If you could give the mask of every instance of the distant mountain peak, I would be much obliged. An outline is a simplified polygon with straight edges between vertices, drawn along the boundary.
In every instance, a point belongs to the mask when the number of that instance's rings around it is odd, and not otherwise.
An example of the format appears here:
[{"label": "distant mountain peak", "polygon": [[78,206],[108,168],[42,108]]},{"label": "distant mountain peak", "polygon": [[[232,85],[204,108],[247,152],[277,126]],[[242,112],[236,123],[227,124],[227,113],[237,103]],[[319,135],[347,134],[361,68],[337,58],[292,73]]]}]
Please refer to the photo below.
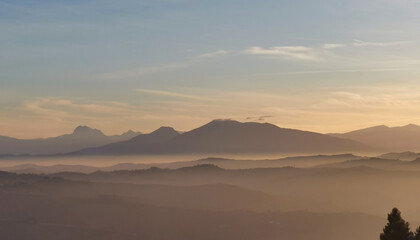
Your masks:
[{"label": "distant mountain peak", "polygon": [[385,125],[378,125],[376,126],[370,127],[358,130],[352,131],[353,132],[366,131],[370,131],[385,130],[390,129],[391,128]]},{"label": "distant mountain peak", "polygon": [[419,128],[420,126],[419,126],[415,124],[410,123],[410,124],[404,126],[401,128]]},{"label": "distant mountain peak", "polygon": [[388,129],[415,129],[420,128],[420,126],[415,124],[409,123],[411,124],[408,124],[403,126],[389,127],[385,125],[381,125],[369,128],[366,129],[385,129],[383,130]]},{"label": "distant mountain peak", "polygon": [[363,143],[377,148],[378,150],[383,151],[401,152],[404,151],[420,151],[420,126],[415,124],[410,124],[402,126],[388,127],[383,125],[362,129],[340,134],[330,134],[333,136],[342,138],[349,139]]},{"label": "distant mountain peak", "polygon": [[238,122],[238,121],[231,119],[214,119],[214,120],[210,122]]},{"label": "distant mountain peak", "polygon": [[175,136],[180,134],[174,129],[174,128],[166,126],[163,126],[154,131],[149,134],[152,135],[158,135],[171,136]]},{"label": "distant mountain peak", "polygon": [[240,122],[235,120],[229,119],[215,119],[210,122],[204,125],[204,126],[208,125],[212,126],[210,125],[226,125],[241,124]]},{"label": "distant mountain peak", "polygon": [[205,125],[203,126],[224,126],[228,127],[233,126],[243,126],[247,125],[262,126],[273,126],[278,127],[278,126],[268,123],[250,122],[241,122],[236,120],[228,119],[216,119],[212,121]]},{"label": "distant mountain peak", "polygon": [[177,131],[173,128],[168,126],[163,126],[161,127],[151,133],[158,132],[175,132]]},{"label": "distant mountain peak", "polygon": [[81,150],[91,148],[107,145],[113,143],[130,140],[140,134],[139,132],[135,132],[131,130],[123,134],[108,136],[98,129],[94,129],[84,125],[80,125],[75,128],[73,132],[72,132],[55,137],[36,139],[24,139],[24,140],[2,137],[0,135],[0,155],[38,155],[61,154],[70,153]]},{"label": "distant mountain peak", "polygon": [[121,136],[126,136],[133,137],[138,135],[142,133],[138,132],[136,132],[130,129],[130,130],[127,131],[122,134]]},{"label": "distant mountain peak", "polygon": [[380,125],[376,126],[372,127],[372,128],[383,129],[388,129],[389,127],[385,125]]},{"label": "distant mountain peak", "polygon": [[87,126],[77,126],[73,132],[73,135],[104,135],[101,130],[91,128]]}]

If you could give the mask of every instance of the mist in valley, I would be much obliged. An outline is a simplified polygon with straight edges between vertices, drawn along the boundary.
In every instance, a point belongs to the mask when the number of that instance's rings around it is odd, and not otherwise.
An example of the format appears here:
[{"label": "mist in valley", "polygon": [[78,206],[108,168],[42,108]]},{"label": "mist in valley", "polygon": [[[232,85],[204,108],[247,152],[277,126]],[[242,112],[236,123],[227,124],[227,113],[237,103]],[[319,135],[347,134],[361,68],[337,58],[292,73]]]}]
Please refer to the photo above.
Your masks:
[{"label": "mist in valley", "polygon": [[[420,179],[420,163],[415,160],[400,160],[369,156],[360,156],[346,153],[334,155],[306,155],[270,158],[251,156],[203,157],[198,155],[176,156],[144,156],[104,157],[29,159],[12,166],[6,160],[0,173],[0,236],[7,239],[31,239],[32,235],[45,239],[98,239],[183,239],[187,238],[214,239],[305,239],[309,237],[315,239],[375,239],[386,222],[386,213],[396,205],[414,227],[420,222],[419,192],[415,190]],[[354,226],[361,230],[356,232]]]}]

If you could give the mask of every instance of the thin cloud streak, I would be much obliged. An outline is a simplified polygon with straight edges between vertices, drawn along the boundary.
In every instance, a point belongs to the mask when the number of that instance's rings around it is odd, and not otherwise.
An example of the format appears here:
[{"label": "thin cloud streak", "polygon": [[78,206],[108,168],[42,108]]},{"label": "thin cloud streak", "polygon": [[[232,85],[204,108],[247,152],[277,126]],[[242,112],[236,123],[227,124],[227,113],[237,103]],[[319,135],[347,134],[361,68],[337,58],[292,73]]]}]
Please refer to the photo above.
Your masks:
[{"label": "thin cloud streak", "polygon": [[347,47],[351,46],[356,47],[383,47],[401,45],[406,44],[413,43],[413,41],[401,41],[381,42],[375,42],[365,41],[357,39],[353,39],[353,43],[327,43],[322,46],[325,49],[334,49]]},{"label": "thin cloud streak", "polygon": [[256,55],[277,56],[293,60],[316,61],[320,59],[319,56],[319,52],[317,52],[314,48],[310,47],[300,46],[281,46],[269,48],[263,48],[258,46],[254,46],[249,48],[244,51],[247,54]]},{"label": "thin cloud streak", "polygon": [[[241,52],[250,55],[279,57],[286,60],[299,61],[304,61],[313,62],[327,59],[335,55],[334,51],[338,49],[353,47],[357,48],[362,47],[381,47],[394,46],[412,43],[413,41],[374,42],[370,42],[356,39],[351,43],[326,43],[318,47],[306,46],[279,46],[268,48],[257,46],[249,47]],[[181,69],[190,67],[206,59],[215,58],[227,55],[230,51],[222,50],[217,50],[217,51],[205,53],[188,59],[184,61],[142,67],[131,69],[120,70],[93,75],[93,79],[100,80],[117,80],[133,78],[153,74],[174,71]],[[341,72],[347,72],[345,71],[338,71]]]},{"label": "thin cloud streak", "polygon": [[156,74],[157,73],[168,72],[190,67],[205,59],[216,58],[228,54],[228,51],[224,50],[219,50],[213,52],[205,53],[198,56],[192,57],[184,61],[182,61],[171,63],[140,67],[139,68],[119,70],[115,71],[97,74],[93,76],[93,79],[102,80],[118,80],[138,77],[146,75]]},{"label": "thin cloud streak", "polygon": [[163,72],[172,71],[180,69],[185,68],[191,65],[193,63],[190,61],[184,61],[186,62],[172,63],[159,65],[144,67],[133,69],[122,70],[104,73],[94,75],[93,77],[94,79],[105,80],[119,80],[123,79],[139,77],[142,76],[152,74]]},{"label": "thin cloud streak", "polygon": [[347,73],[368,72],[383,72],[404,71],[417,71],[420,69],[414,68],[374,68],[370,69],[341,69],[333,70],[335,69],[328,70],[324,70],[304,71],[299,71],[285,72],[269,74],[259,74],[254,76],[266,76],[287,75],[301,75],[320,74],[324,74],[343,73]]},{"label": "thin cloud streak", "polygon": [[333,43],[326,43],[328,44],[324,44],[322,47],[322,48],[327,49],[332,49],[343,48],[347,46],[346,44],[341,44],[337,43],[331,44]]},{"label": "thin cloud streak", "polygon": [[146,89],[135,89],[136,92],[163,96],[172,97],[189,99],[200,100],[207,100],[209,99],[199,96],[192,95],[179,93],[167,91],[158,90]]},{"label": "thin cloud streak", "polygon": [[322,60],[328,57],[334,56],[334,50],[339,49],[353,47],[383,47],[394,46],[412,43],[414,41],[404,41],[382,42],[369,42],[356,39],[351,43],[326,43],[320,46],[277,46],[269,48],[264,48],[260,46],[256,46],[250,47],[244,50],[243,49],[243,53],[251,55],[270,56],[276,56],[281,57],[285,59],[291,60],[312,61],[317,61]]},{"label": "thin cloud streak", "polygon": [[381,47],[392,46],[406,44],[411,43],[411,41],[402,41],[384,42],[369,42],[356,39],[354,39],[354,43],[352,45],[356,47],[361,47],[370,46]]},{"label": "thin cloud streak", "polygon": [[217,57],[228,54],[228,51],[223,50],[219,50],[217,51],[206,53],[205,53],[199,56],[199,58],[212,58]]}]

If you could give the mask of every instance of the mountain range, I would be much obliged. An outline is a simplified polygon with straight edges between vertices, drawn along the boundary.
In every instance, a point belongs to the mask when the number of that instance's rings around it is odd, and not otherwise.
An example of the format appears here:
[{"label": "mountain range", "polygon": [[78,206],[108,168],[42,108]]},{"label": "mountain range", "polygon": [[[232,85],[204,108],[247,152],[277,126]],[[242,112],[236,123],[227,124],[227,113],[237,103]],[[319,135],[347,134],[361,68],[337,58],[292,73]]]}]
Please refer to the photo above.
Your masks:
[{"label": "mountain range", "polygon": [[72,153],[72,155],[116,155],[139,154],[162,154],[195,153],[300,153],[304,152],[311,153],[358,151],[365,151],[371,149],[367,145],[351,140],[338,138],[322,134],[311,132],[292,129],[281,128],[272,124],[267,123],[245,122],[246,123],[230,120],[215,120],[207,124],[188,132],[180,133],[169,127],[162,127],[152,133],[140,135],[126,141],[114,143],[99,147],[86,149]]},{"label": "mountain range", "polygon": [[314,153],[318,154],[352,152],[420,151],[420,126],[412,124],[400,127],[377,126],[345,133],[322,134],[313,132],[279,127],[270,123],[242,122],[230,120],[215,120],[190,131],[180,132],[170,127],[162,127],[150,133],[144,134],[137,132],[129,131],[121,135],[107,136],[99,130],[90,128],[86,126],[78,126],[73,133],[44,139],[17,139],[4,136],[0,136],[0,155],[52,155],[61,154],[74,156],[87,155],[132,155],[145,154],[226,153],[244,154],[253,153]]},{"label": "mountain range", "polygon": [[20,155],[24,154],[35,155],[61,154],[80,150],[86,148],[99,146],[130,139],[140,134],[141,133],[130,130],[120,135],[107,136],[99,130],[90,128],[86,126],[79,126],[74,129],[73,133],[50,138],[30,139],[18,139],[4,136],[0,136],[0,155]]},{"label": "mountain range", "polygon": [[412,124],[398,127],[389,127],[384,125],[367,128],[340,134],[328,134],[331,136],[340,138],[345,139],[349,139],[360,142],[379,149],[389,151],[420,151],[420,126]]}]

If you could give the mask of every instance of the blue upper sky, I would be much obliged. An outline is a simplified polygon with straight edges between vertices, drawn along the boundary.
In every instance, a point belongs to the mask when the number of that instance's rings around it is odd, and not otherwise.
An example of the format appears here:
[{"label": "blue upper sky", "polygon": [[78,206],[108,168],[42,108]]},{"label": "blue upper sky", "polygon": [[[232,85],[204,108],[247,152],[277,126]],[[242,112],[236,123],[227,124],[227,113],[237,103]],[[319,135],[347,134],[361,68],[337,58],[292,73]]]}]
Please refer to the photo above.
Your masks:
[{"label": "blue upper sky", "polygon": [[147,132],[162,125],[171,125],[180,130],[188,130],[215,118],[232,118],[243,121],[257,121],[260,116],[271,116],[263,120],[282,126],[325,132],[343,131],[379,124],[399,125],[411,122],[420,123],[419,97],[420,57],[420,1],[414,0],[333,0],[308,1],[188,0],[87,0],[83,1],[57,0],[0,0],[0,134],[20,137],[49,136],[67,132],[76,125],[85,124],[102,129],[107,133],[116,133],[130,128]]}]

